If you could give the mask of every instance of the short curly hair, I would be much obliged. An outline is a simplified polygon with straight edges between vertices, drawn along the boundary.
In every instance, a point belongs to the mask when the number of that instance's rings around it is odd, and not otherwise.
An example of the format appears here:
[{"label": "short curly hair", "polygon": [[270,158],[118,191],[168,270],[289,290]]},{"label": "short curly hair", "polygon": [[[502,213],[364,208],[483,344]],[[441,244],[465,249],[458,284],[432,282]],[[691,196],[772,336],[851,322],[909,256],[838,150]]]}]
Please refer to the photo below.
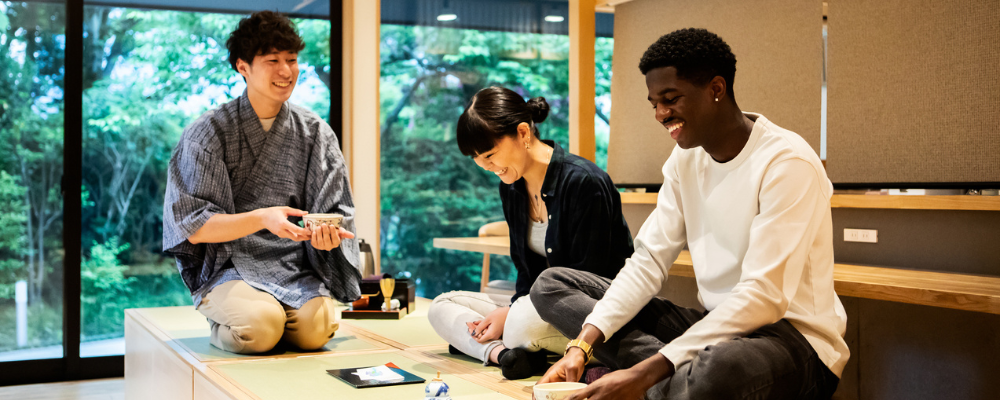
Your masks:
[{"label": "short curly hair", "polygon": [[226,47],[229,51],[229,61],[233,69],[237,71],[237,61],[241,59],[248,63],[252,64],[254,57],[273,50],[282,51],[288,51],[298,53],[304,49],[305,43],[296,31],[294,23],[283,14],[270,11],[260,11],[252,14],[248,17],[241,19],[237,27],[230,35],[226,43]]},{"label": "short curly hair", "polygon": [[728,44],[719,36],[705,29],[693,28],[687,28],[678,30],[662,36],[645,51],[639,63],[639,67],[643,75],[654,69],[664,67],[676,67],[678,77],[701,86],[708,84],[716,76],[721,76],[726,82],[728,95],[733,96],[733,84],[736,68],[736,58]]}]

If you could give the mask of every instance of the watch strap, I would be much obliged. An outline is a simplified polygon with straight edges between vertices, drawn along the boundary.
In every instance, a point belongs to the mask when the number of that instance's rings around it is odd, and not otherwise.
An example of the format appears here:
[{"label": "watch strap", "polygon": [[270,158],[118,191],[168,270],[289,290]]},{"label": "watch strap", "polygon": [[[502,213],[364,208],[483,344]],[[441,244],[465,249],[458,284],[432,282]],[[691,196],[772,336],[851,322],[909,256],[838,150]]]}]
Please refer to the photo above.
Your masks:
[{"label": "watch strap", "polygon": [[564,355],[572,348],[576,347],[583,351],[585,356],[584,364],[586,365],[591,360],[593,353],[593,349],[591,345],[584,341],[580,339],[574,339],[567,343],[566,349]]}]

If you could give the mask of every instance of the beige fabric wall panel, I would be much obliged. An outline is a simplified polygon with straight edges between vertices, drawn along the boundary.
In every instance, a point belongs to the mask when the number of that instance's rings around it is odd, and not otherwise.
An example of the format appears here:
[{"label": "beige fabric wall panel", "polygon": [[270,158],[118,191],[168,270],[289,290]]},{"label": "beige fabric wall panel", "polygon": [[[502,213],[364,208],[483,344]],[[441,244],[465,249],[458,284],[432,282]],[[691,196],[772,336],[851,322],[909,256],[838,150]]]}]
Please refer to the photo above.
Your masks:
[{"label": "beige fabric wall panel", "polygon": [[762,113],[772,121],[803,136],[818,153],[820,144],[820,126],[822,71],[822,2],[818,0],[771,0],[749,1],[707,0],[637,0],[615,6],[615,36],[612,87],[612,108],[608,164],[609,173],[617,184],[662,184],[661,168],[675,144],[661,125],[655,121],[653,111],[648,101],[644,77],[638,69],[638,63],[645,50],[661,36],[678,29],[693,27],[704,28],[719,35],[729,44],[737,58],[737,69],[734,85],[735,97],[742,110]]},{"label": "beige fabric wall panel", "polygon": [[830,0],[829,5],[828,68],[828,172],[834,183],[1000,182],[1000,21],[1000,0],[883,0]]}]

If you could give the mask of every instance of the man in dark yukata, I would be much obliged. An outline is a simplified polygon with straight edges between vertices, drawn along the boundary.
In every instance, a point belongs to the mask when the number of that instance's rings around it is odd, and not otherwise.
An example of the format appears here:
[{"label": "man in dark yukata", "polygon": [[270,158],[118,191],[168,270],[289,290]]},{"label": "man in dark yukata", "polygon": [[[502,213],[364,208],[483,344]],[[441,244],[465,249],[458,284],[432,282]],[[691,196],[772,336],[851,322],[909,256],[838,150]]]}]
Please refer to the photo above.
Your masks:
[{"label": "man in dark yukata", "polygon": [[[360,298],[357,244],[354,239],[354,209],[346,165],[336,136],[329,125],[312,112],[287,102],[300,74],[296,54],[306,46],[290,20],[282,15],[264,10],[241,20],[226,43],[231,66],[244,77],[247,87],[242,96],[202,115],[185,130],[170,159],[164,207],[163,250],[176,258],[182,279],[190,290],[196,308],[210,320],[212,345],[234,353],[257,353],[269,351],[282,340],[305,351],[322,348],[334,335],[340,324],[331,299],[347,302]],[[326,226],[310,231],[295,224],[307,213],[338,213],[344,216],[341,228]]]}]

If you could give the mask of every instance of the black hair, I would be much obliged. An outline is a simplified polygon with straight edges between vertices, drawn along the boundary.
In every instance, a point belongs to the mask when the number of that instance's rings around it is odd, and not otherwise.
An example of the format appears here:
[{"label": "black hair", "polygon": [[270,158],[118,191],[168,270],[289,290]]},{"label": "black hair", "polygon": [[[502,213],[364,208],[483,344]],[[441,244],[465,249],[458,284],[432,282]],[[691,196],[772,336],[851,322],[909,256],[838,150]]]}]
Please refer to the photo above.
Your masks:
[{"label": "black hair", "polygon": [[736,58],[728,44],[719,36],[705,29],[691,28],[685,28],[662,36],[644,52],[639,64],[639,68],[644,76],[653,69],[672,66],[676,68],[678,78],[686,80],[700,86],[706,85],[716,76],[721,76],[727,84],[727,93],[730,97],[734,97],[733,84],[736,68]]},{"label": "black hair", "polygon": [[495,86],[480,90],[472,99],[469,105],[460,117],[457,124],[457,140],[459,148],[463,155],[473,157],[492,150],[498,141],[507,136],[516,136],[518,125],[523,122],[528,123],[535,137],[540,137],[535,124],[543,122],[548,116],[550,108],[544,97],[536,97],[526,102],[522,96],[509,89]]},{"label": "black hair", "polygon": [[233,69],[238,71],[237,62],[240,58],[251,65],[257,55],[274,50],[298,53],[304,49],[305,43],[296,31],[294,23],[283,14],[270,11],[261,11],[252,14],[248,17],[241,19],[237,27],[230,35],[225,45],[229,51],[229,61]]}]

